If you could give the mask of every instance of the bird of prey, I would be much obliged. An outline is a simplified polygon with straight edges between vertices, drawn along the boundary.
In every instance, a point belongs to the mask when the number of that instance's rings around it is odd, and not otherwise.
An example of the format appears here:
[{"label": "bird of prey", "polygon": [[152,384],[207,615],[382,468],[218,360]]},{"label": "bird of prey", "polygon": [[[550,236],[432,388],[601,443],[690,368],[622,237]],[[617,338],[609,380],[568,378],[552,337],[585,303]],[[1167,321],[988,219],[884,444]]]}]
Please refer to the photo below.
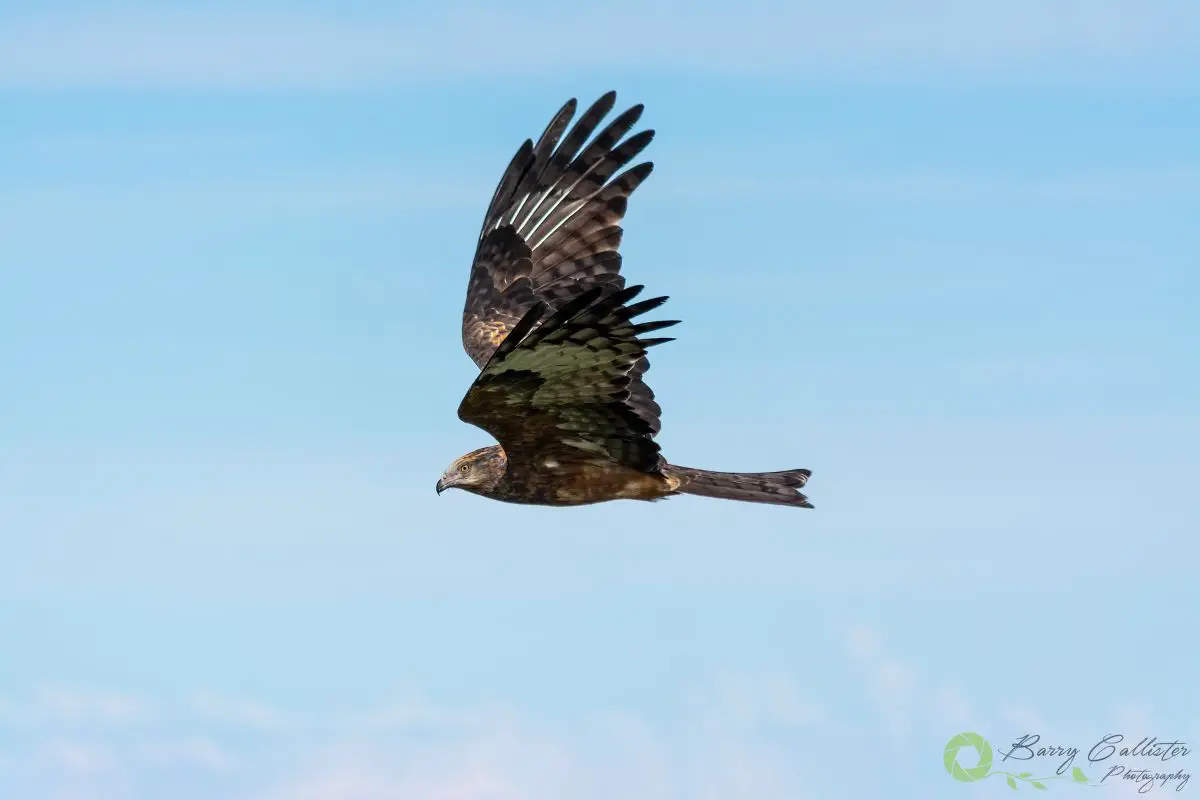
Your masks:
[{"label": "bird of prey", "polygon": [[619,248],[628,198],[653,170],[649,161],[620,171],[650,143],[654,131],[645,130],[625,138],[640,118],[643,106],[632,106],[595,133],[615,105],[615,93],[609,92],[588,108],[568,130],[577,108],[572,98],[554,116],[536,143],[527,139],[506,168],[485,215],[469,279],[462,326],[463,347],[481,371],[459,406],[459,418],[490,433],[500,444],[478,449],[455,460],[436,484],[437,493],[452,487],[511,503],[570,507],[620,499],[653,500],[683,494],[810,508],[807,497],[799,491],[811,474],[807,469],[754,473],[716,472],[668,464],[654,438],[660,429],[660,408],[645,381],[648,348],[673,340],[645,336],[678,321],[634,322],[637,317],[659,307],[667,297],[632,302],[644,287],[625,285]]}]

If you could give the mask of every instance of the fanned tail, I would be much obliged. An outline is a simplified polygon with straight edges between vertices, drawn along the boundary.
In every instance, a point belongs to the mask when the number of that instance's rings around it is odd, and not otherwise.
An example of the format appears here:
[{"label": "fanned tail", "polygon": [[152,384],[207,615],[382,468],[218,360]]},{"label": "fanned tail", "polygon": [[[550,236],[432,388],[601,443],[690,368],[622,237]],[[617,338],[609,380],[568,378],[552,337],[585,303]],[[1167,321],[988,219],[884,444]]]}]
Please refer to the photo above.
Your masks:
[{"label": "fanned tail", "polygon": [[806,508],[813,508],[807,497],[798,490],[805,485],[812,472],[806,468],[774,472],[748,473],[716,472],[666,464],[661,469],[668,478],[679,480],[678,493],[750,502],[783,505]]}]

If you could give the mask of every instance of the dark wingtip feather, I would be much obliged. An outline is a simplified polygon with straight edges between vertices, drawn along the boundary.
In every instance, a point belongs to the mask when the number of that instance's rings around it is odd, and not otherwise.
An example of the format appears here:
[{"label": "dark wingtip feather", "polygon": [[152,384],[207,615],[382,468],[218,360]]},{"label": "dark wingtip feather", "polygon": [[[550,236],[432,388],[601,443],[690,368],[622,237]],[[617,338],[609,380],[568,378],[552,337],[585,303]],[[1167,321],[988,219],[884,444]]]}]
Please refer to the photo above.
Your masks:
[{"label": "dark wingtip feather", "polygon": [[648,299],[632,305],[629,305],[622,309],[619,315],[623,318],[628,320],[662,306],[669,298],[667,295],[654,298]]},{"label": "dark wingtip feather", "polygon": [[534,150],[544,157],[554,148],[573,117],[577,109],[577,103],[576,98],[570,98],[560,108],[549,121],[534,146]]},{"label": "dark wingtip feather", "polygon": [[612,129],[624,128],[626,131],[635,125],[642,115],[644,111],[644,104],[637,104],[621,112],[608,127]]},{"label": "dark wingtip feather", "polygon": [[644,285],[638,284],[639,285],[628,286],[613,293],[607,298],[607,302],[614,306],[621,306],[626,304],[630,300],[639,295],[645,289]]},{"label": "dark wingtip feather", "polygon": [[624,194],[629,195],[653,172],[654,166],[653,162],[647,161],[638,164],[625,170],[607,185],[611,187],[618,187]]},{"label": "dark wingtip feather", "polygon": [[615,90],[611,90],[601,95],[584,113],[583,118],[592,118],[592,127],[596,124],[605,116],[610,112],[615,105],[617,95]]},{"label": "dark wingtip feather", "polygon": [[606,288],[605,285],[591,287],[561,307],[547,319],[538,333],[539,336],[548,334],[565,323],[588,309],[601,298]]},{"label": "dark wingtip feather", "polygon": [[653,139],[655,134],[653,130],[647,129],[640,132],[626,139],[622,146],[627,151],[629,160],[631,159],[647,147]]},{"label": "dark wingtip feather", "polygon": [[638,340],[638,344],[642,346],[645,349],[667,343],[675,340],[675,337],[662,337],[656,338]]},{"label": "dark wingtip feather", "polygon": [[563,130],[577,111],[577,99],[573,97],[565,102],[553,116],[547,126],[547,130],[552,129],[556,124],[562,126]]},{"label": "dark wingtip feather", "polygon": [[680,323],[680,320],[664,320],[644,323],[635,325],[633,329],[635,334],[639,335],[643,333],[647,333],[671,327]]}]

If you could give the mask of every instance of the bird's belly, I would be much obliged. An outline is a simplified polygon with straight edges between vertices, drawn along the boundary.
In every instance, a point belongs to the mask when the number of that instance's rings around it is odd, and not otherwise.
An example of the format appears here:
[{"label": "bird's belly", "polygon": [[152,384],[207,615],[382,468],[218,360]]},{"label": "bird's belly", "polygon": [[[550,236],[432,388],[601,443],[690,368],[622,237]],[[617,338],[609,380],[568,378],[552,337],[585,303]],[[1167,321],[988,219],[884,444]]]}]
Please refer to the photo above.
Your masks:
[{"label": "bird's belly", "polygon": [[651,500],[660,498],[671,492],[671,485],[661,476],[642,472],[622,466],[605,466],[584,464],[544,471],[539,477],[544,481],[541,502],[551,505],[583,505],[622,499]]}]

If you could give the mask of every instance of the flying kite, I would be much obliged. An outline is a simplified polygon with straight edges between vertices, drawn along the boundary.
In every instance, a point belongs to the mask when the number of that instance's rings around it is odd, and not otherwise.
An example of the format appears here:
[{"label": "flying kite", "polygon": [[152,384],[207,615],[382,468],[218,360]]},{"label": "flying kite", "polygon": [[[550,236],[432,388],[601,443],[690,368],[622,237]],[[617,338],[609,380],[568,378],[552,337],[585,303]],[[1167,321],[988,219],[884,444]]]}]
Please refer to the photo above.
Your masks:
[{"label": "flying kite", "polygon": [[660,408],[644,378],[648,368],[647,349],[673,339],[645,337],[678,321],[635,322],[635,318],[661,306],[667,297],[632,302],[644,287],[624,285],[619,248],[628,197],[652,171],[648,161],[618,173],[650,143],[655,132],[648,129],[625,138],[643,113],[640,104],[627,109],[591,138],[616,101],[614,91],[603,95],[567,130],[577,108],[573,98],[558,111],[536,143],[526,139],[506,169],[485,215],[469,279],[462,326],[463,347],[481,371],[459,406],[459,418],[490,433],[500,444],[475,450],[455,460],[436,484],[437,493],[452,487],[511,503],[570,507],[621,499],[654,500],[681,494],[813,508],[801,491],[811,473],[808,469],[755,473],[714,472],[668,464],[654,438],[660,429]]}]

